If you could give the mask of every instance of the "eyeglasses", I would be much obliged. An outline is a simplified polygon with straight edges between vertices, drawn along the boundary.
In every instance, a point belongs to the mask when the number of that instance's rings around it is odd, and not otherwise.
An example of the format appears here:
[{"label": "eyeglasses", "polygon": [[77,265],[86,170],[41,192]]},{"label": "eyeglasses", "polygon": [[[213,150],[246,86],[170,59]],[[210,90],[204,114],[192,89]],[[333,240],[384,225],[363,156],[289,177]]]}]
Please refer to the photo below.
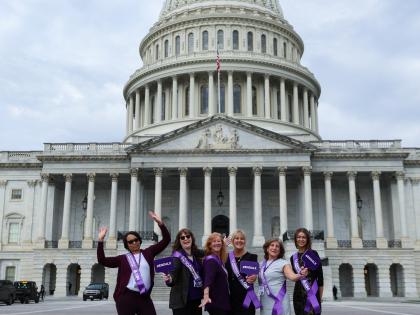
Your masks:
[{"label": "eyeglasses", "polygon": [[183,235],[185,236],[180,236],[180,240],[190,239],[191,237],[191,235]]},{"label": "eyeglasses", "polygon": [[137,238],[131,240],[127,240],[128,245],[129,244],[133,244],[139,241],[139,239]]}]

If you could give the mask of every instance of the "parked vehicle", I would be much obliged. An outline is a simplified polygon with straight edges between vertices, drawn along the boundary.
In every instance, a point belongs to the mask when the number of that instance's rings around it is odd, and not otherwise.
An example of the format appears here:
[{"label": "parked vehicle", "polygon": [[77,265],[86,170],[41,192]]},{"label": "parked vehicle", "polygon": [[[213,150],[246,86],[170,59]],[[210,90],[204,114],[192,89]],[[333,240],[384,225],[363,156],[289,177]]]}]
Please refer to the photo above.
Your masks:
[{"label": "parked vehicle", "polygon": [[109,291],[109,285],[106,283],[90,283],[83,292],[83,301],[85,301],[88,299],[92,300],[97,299],[102,300],[103,298],[108,299]]},{"label": "parked vehicle", "polygon": [[14,286],[12,281],[6,280],[0,280],[0,301],[5,303],[9,305],[13,304],[15,299],[16,299],[16,290]]},{"label": "parked vehicle", "polygon": [[39,298],[38,289],[35,281],[16,281],[14,282],[14,286],[16,289],[16,299],[20,300],[21,304],[25,303],[26,304],[30,302],[28,301],[33,301],[37,304],[39,302]]}]

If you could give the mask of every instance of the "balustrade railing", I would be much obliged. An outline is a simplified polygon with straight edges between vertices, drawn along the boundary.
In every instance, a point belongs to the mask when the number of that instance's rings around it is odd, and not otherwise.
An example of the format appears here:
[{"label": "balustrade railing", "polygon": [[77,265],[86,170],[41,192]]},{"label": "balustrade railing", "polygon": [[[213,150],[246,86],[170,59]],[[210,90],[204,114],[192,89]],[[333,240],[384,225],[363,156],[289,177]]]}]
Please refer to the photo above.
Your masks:
[{"label": "balustrade railing", "polygon": [[82,248],[82,241],[69,241],[69,248]]},{"label": "balustrade railing", "polygon": [[377,244],[376,240],[362,240],[363,248],[376,248],[377,246]]},{"label": "balustrade railing", "polygon": [[127,149],[131,144],[113,143],[45,143],[44,146],[44,153],[53,153],[51,154],[60,153],[87,154],[95,154],[118,153],[125,153],[125,149]]},{"label": "balustrade railing", "polygon": [[43,152],[41,151],[2,151],[4,152],[0,152],[0,162],[4,162],[4,163],[8,162],[23,161],[31,161],[35,162],[38,161],[36,157]]},{"label": "balustrade railing", "polygon": [[337,240],[338,249],[339,248],[351,248],[352,246],[351,240]]},{"label": "balustrade railing", "polygon": [[401,149],[401,140],[344,140],[340,141],[328,140],[323,141],[319,141],[311,142],[310,143],[319,148],[327,150],[359,150],[388,149]]},{"label": "balustrade railing", "polygon": [[58,248],[58,241],[45,241],[45,248]]},{"label": "balustrade railing", "polygon": [[389,240],[388,243],[388,248],[402,248],[402,244],[401,240]]}]

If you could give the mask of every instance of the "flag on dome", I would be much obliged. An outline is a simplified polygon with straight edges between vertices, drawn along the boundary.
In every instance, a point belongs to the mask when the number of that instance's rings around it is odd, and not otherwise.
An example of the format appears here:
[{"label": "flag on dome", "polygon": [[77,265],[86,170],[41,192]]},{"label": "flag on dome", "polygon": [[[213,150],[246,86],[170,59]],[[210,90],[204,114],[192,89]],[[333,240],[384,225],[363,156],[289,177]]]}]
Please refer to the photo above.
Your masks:
[{"label": "flag on dome", "polygon": [[217,48],[216,64],[216,69],[218,73],[220,73],[221,67],[221,61],[219,53],[219,51]]}]

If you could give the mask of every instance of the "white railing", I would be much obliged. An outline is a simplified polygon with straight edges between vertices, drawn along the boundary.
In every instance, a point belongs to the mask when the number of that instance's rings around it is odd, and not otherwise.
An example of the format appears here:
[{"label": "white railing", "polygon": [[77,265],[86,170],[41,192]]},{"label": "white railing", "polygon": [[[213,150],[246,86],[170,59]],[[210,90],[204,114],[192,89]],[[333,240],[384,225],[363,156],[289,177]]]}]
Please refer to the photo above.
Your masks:
[{"label": "white railing", "polygon": [[314,142],[310,143],[319,148],[327,150],[360,150],[367,149],[365,150],[384,149],[401,149],[401,140],[343,140],[339,141],[329,140],[324,141]]},{"label": "white railing", "polygon": [[44,153],[51,154],[67,153],[71,153],[80,154],[80,153],[87,154],[93,154],[116,153],[125,153],[125,149],[129,147],[131,144],[111,143],[44,143]]},{"label": "white railing", "polygon": [[4,152],[0,152],[0,162],[4,163],[18,161],[36,162],[37,160],[37,155],[41,155],[42,151],[2,151]]}]

